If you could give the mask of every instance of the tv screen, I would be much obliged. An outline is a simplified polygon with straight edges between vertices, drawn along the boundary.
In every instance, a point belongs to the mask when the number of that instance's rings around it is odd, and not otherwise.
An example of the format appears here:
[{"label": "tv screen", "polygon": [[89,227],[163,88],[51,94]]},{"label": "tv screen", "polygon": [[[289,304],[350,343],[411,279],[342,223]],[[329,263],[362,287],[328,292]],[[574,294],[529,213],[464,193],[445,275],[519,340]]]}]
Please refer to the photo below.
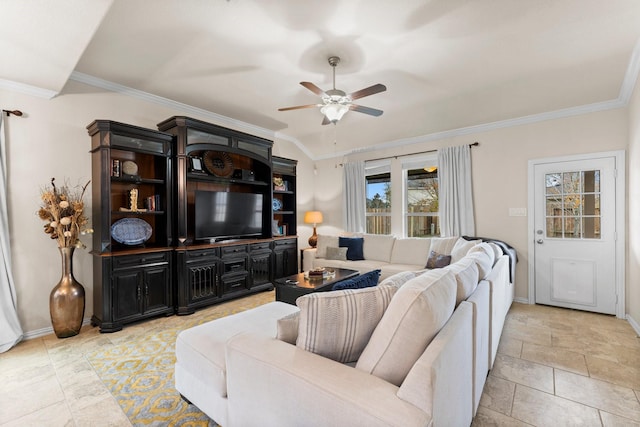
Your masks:
[{"label": "tv screen", "polygon": [[206,191],[196,190],[195,195],[195,240],[219,240],[262,235],[263,202],[263,194]]}]

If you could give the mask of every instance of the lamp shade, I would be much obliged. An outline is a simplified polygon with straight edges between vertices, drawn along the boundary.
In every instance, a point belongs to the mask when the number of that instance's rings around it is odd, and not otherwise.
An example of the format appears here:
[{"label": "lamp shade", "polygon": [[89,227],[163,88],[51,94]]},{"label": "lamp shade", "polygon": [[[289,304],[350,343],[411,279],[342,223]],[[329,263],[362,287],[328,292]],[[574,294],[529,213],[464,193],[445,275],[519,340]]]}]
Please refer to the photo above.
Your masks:
[{"label": "lamp shade", "polygon": [[304,218],[304,222],[307,223],[317,224],[323,222],[323,216],[321,212],[319,211],[307,211],[305,214]]},{"label": "lamp shade", "polygon": [[335,103],[325,104],[321,109],[321,111],[326,117],[330,122],[335,123],[340,120],[349,109],[347,105]]}]

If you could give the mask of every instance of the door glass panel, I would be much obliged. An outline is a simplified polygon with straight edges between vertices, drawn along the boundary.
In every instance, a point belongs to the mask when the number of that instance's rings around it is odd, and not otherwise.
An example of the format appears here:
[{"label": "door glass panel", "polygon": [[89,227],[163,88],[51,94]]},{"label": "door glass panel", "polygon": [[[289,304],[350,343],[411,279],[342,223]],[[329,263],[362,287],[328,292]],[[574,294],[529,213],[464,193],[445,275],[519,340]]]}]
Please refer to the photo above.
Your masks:
[{"label": "door glass panel", "polygon": [[547,237],[554,238],[562,238],[562,217],[547,217],[546,221],[546,225]]},{"label": "door glass panel", "polygon": [[561,174],[547,174],[545,177],[546,190],[546,194],[561,194]]},{"label": "door glass panel", "polygon": [[546,216],[558,216],[562,215],[562,199],[556,196],[546,196]]},{"label": "door glass panel", "polygon": [[600,239],[600,170],[595,170],[568,172],[545,174],[546,204],[545,208],[546,220],[546,236],[550,238],[581,239]]}]

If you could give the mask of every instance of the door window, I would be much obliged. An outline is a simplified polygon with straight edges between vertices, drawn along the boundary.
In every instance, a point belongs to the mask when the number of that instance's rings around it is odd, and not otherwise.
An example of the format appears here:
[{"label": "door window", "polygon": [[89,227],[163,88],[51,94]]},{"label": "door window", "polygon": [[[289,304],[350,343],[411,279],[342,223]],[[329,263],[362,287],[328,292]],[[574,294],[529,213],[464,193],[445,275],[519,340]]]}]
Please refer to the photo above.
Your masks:
[{"label": "door window", "polygon": [[600,228],[601,223],[600,210],[600,170],[582,171],[545,174],[546,216],[546,236],[550,238],[573,239],[601,239]]}]

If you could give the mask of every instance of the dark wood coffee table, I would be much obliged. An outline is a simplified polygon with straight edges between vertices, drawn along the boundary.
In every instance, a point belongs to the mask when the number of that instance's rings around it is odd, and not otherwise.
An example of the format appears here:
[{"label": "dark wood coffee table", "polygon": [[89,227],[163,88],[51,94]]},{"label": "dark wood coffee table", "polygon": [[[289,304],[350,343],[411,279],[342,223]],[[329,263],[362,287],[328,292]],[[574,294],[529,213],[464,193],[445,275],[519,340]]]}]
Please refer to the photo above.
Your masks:
[{"label": "dark wood coffee table", "polygon": [[326,268],[335,272],[335,276],[324,278],[305,278],[305,274],[301,273],[281,278],[275,280],[276,296],[276,300],[295,305],[298,297],[314,292],[330,291],[335,283],[358,276],[359,272],[356,270],[337,268]]}]

